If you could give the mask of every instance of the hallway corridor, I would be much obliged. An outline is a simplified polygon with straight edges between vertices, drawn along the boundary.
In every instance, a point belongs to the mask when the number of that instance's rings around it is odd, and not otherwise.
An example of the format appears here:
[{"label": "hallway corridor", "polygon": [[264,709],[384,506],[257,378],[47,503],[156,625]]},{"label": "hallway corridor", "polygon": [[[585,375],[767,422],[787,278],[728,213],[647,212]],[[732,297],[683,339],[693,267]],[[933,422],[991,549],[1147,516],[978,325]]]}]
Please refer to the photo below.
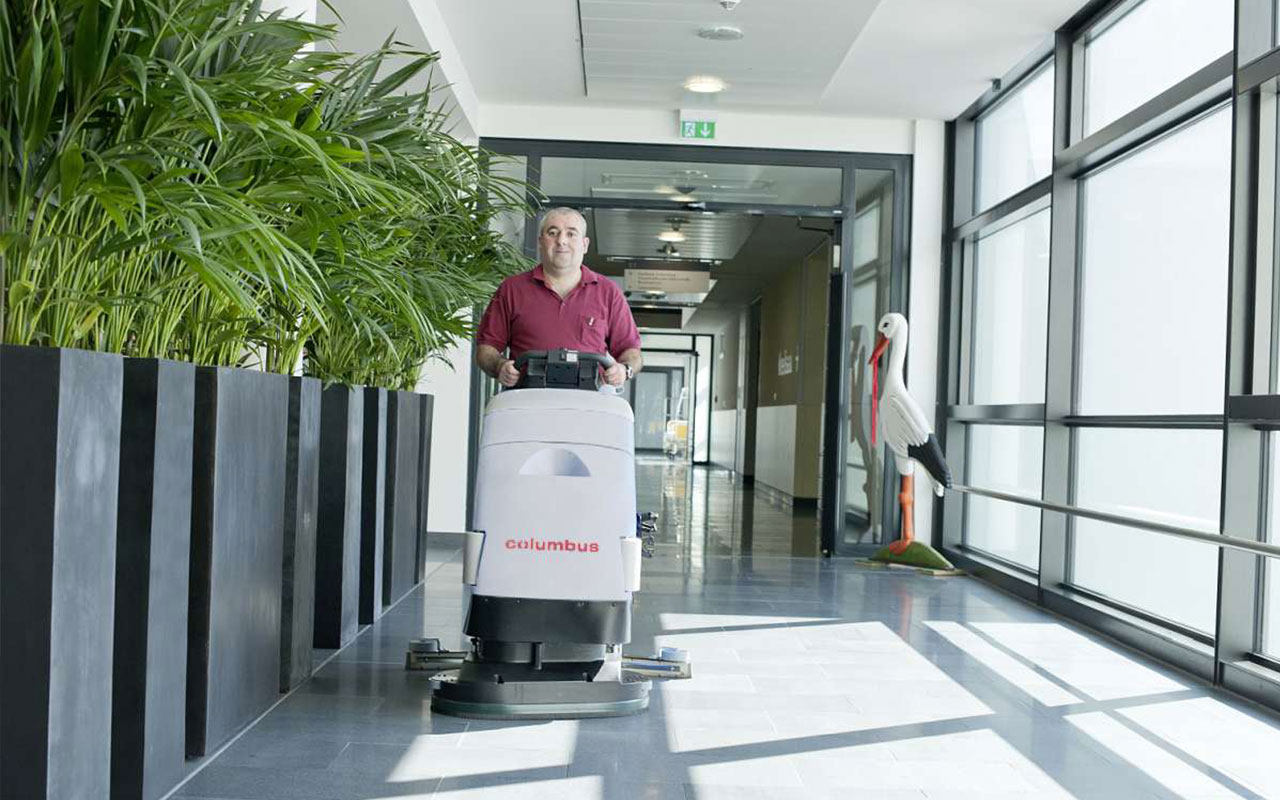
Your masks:
[{"label": "hallway corridor", "polygon": [[665,644],[686,648],[693,658],[693,680],[655,685],[649,711],[629,718],[550,722],[476,722],[430,714],[426,675],[402,670],[406,641],[425,632],[458,646],[461,619],[460,554],[437,540],[430,551],[427,580],[331,660],[176,792],[188,800],[401,800],[430,798],[665,799],[971,798],[1280,798],[1280,719],[969,578],[938,578],[858,567],[851,559],[817,559],[817,522],[736,485],[724,471],[653,461],[639,464],[639,508],[662,513],[656,557],[646,562],[643,589],[635,601],[631,653],[648,653]]}]

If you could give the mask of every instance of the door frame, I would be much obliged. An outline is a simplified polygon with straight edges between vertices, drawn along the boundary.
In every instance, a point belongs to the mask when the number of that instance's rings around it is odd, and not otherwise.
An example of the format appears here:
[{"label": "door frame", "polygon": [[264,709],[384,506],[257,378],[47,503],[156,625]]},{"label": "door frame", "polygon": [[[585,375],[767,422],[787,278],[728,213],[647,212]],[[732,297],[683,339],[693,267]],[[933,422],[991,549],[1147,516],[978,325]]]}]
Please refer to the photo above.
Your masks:
[{"label": "door frame", "polygon": [[[889,300],[889,310],[908,314],[910,211],[913,160],[912,155],[811,150],[731,147],[685,144],[651,144],[496,137],[480,137],[480,150],[525,159],[529,201],[534,205],[603,208],[639,208],[674,212],[703,211],[775,216],[829,218],[844,221],[853,220],[858,170],[892,171],[894,191]],[[668,201],[604,199],[589,197],[546,197],[541,194],[542,159],[548,157],[585,158],[643,161],[665,161],[839,168],[843,171],[840,206],[771,205],[715,202],[684,203]],[[819,509],[822,553],[826,556],[849,554],[853,549],[843,543],[845,520],[845,467],[850,407],[847,338],[851,323],[852,271],[854,224],[840,224],[829,297]],[[480,382],[473,380],[471,402],[471,453],[477,451],[478,424],[483,411]],[[882,516],[882,531],[893,530],[897,514],[894,486],[886,479]],[[526,256],[536,256],[536,227],[526,223],[523,238]],[[469,526],[476,465],[473,457],[468,466],[468,522]],[[893,455],[882,447],[885,475],[894,475]]]}]

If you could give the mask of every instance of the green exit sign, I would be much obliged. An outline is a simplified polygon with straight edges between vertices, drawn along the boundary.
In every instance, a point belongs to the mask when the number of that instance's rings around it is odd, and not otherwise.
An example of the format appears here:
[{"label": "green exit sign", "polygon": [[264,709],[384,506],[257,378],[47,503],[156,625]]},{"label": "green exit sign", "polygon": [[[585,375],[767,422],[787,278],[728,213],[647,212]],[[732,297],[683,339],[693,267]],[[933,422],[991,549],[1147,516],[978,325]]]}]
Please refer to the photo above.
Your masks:
[{"label": "green exit sign", "polygon": [[680,134],[681,138],[697,139],[714,139],[716,134],[716,121],[681,120]]}]

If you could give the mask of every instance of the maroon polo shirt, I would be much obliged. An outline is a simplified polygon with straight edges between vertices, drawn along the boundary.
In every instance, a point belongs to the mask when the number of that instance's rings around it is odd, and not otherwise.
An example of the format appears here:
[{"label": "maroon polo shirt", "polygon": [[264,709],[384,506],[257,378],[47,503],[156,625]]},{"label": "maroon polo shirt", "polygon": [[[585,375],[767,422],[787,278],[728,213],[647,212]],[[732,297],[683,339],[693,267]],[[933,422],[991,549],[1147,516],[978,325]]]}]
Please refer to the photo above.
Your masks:
[{"label": "maroon polo shirt", "polygon": [[616,358],[624,351],[640,347],[641,340],[629,307],[622,292],[614,282],[583,266],[580,283],[563,300],[547,283],[540,263],[533,270],[506,278],[495,293],[480,322],[477,338],[478,344],[488,345],[501,352],[508,350],[512,360],[529,350],[573,349],[584,352],[608,353]]}]

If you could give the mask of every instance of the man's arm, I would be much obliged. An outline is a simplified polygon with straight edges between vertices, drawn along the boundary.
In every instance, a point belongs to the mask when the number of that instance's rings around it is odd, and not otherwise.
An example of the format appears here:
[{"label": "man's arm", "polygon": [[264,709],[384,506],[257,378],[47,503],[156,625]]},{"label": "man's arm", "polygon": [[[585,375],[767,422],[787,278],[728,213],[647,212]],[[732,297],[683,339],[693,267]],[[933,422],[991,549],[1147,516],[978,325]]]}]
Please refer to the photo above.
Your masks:
[{"label": "man's arm", "polygon": [[489,345],[481,344],[477,346],[475,361],[476,365],[487,374],[496,379],[503,385],[509,387],[513,386],[519,381],[519,372],[515,367],[513,361],[505,357],[495,348]]},{"label": "man's arm", "polygon": [[638,374],[642,368],[642,363],[641,350],[638,348],[633,348],[625,351],[618,356],[617,361],[623,364],[631,367],[632,375]]}]

